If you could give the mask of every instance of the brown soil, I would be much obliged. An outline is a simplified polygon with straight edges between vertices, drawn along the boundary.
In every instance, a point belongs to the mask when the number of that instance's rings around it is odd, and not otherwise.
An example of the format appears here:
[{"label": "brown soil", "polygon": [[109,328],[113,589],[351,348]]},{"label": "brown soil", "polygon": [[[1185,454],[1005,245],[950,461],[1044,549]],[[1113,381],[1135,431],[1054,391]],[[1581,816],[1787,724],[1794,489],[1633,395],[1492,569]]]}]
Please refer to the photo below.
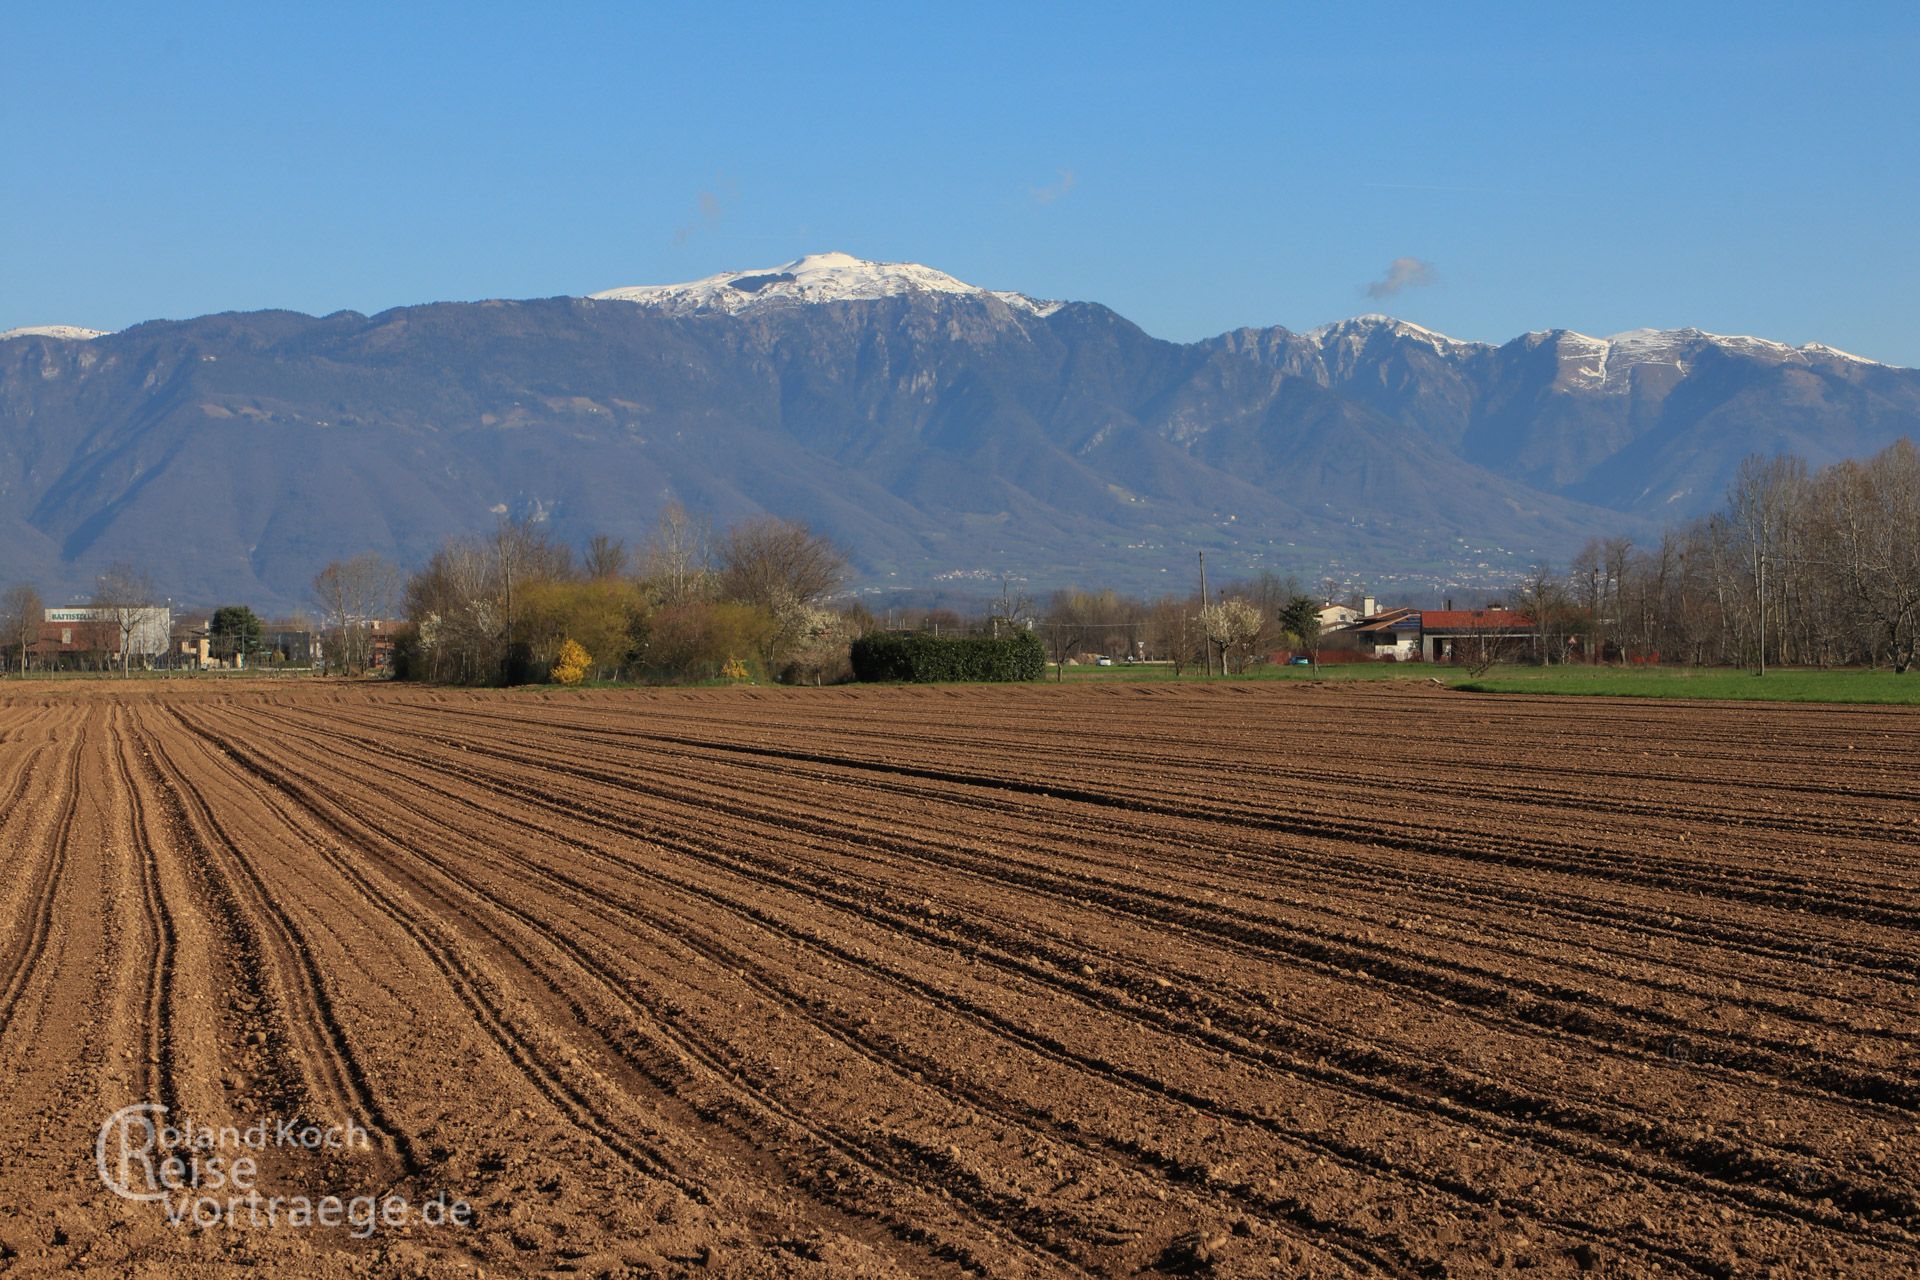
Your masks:
[{"label": "brown soil", "polygon": [[[1920,719],[1905,709],[1501,699],[1393,686],[1182,686],[537,694],[329,684],[97,683],[0,688],[0,1274],[979,1275],[1911,1275],[1920,1267]],[[363,1128],[363,1149],[265,1154],[263,1192],[465,1199],[474,1224],[376,1230],[169,1224],[162,1206],[112,1196],[95,1171],[95,1136],[114,1109],[146,1100],[205,1127],[283,1118]]]}]

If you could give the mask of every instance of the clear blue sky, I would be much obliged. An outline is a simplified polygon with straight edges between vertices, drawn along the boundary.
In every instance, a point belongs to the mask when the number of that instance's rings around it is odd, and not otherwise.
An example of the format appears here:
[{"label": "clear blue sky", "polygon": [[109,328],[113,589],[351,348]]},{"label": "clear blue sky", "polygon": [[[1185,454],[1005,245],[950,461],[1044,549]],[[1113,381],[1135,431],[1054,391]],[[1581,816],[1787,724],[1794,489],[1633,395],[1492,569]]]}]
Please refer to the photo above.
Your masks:
[{"label": "clear blue sky", "polygon": [[[829,249],[933,265],[981,285],[1108,303],[1159,336],[1188,340],[1241,325],[1307,325],[1378,309],[1475,340],[1561,325],[1593,333],[1687,325],[1833,346],[1920,366],[1920,7],[1904,4],[1425,5],[1421,4],[1043,8],[561,5],[36,6],[7,13],[0,97],[0,326],[64,322],[114,329],[147,318],[277,306],[318,313],[445,299],[542,296],[689,278]],[[1398,293],[1367,295],[1396,259],[1418,259]]]}]

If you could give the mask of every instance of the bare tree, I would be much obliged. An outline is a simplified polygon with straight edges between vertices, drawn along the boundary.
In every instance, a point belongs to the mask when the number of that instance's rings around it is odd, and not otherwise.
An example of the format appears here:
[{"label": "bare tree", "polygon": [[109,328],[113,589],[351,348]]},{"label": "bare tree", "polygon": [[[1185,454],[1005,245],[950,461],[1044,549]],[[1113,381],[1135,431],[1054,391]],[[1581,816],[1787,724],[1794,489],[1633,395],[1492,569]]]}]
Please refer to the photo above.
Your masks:
[{"label": "bare tree", "polygon": [[1773,606],[1772,624],[1783,627],[1787,616],[1779,604],[1785,597],[1782,572],[1794,558],[1790,546],[1795,539],[1797,518],[1804,507],[1807,478],[1805,461],[1794,457],[1752,455],[1743,461],[1727,494],[1731,526],[1748,566],[1748,582],[1752,611],[1741,618],[1742,628],[1752,640],[1760,671],[1765,673],[1770,635],[1769,606]]},{"label": "bare tree", "polygon": [[1500,616],[1506,612],[1489,609],[1472,611],[1479,615],[1471,620],[1466,631],[1447,642],[1447,658],[1457,665],[1465,665],[1473,676],[1482,675],[1497,663],[1515,661],[1529,649],[1538,649],[1538,638],[1516,631],[1516,624],[1507,622]]},{"label": "bare tree", "polygon": [[130,658],[136,639],[149,639],[145,634],[152,628],[155,592],[149,575],[121,561],[112,565],[98,577],[91,605],[109,625],[117,640],[123,677],[129,670]]},{"label": "bare tree", "polygon": [[0,600],[0,636],[4,636],[6,644],[17,646],[19,671],[24,675],[27,670],[29,650],[37,639],[39,628],[44,616],[44,606],[38,591],[29,584],[19,584],[10,588]]},{"label": "bare tree", "polygon": [[1002,576],[1002,593],[996,602],[990,618],[990,630],[998,637],[1003,628],[1022,629],[1031,629],[1037,618],[1034,602],[1026,592],[1014,590],[1008,577]]},{"label": "bare tree", "polygon": [[468,539],[448,541],[406,585],[404,603],[407,616],[416,625],[424,671],[429,679],[470,683],[496,678],[501,671],[507,631],[493,559],[486,548]]},{"label": "bare tree", "polygon": [[1578,626],[1587,651],[1584,657],[1591,662],[1601,661],[1609,645],[1620,645],[1622,640],[1621,596],[1632,549],[1631,540],[1624,538],[1592,538],[1575,557],[1570,566],[1568,578],[1573,600],[1579,610]]},{"label": "bare tree", "polygon": [[510,629],[516,612],[515,592],[530,582],[568,580],[577,576],[571,548],[554,540],[543,524],[531,518],[512,520],[502,518],[490,541],[496,578],[501,594],[503,624]]},{"label": "bare tree", "polygon": [[1914,661],[1920,623],[1920,548],[1915,539],[1920,526],[1920,451],[1904,439],[1865,463],[1843,462],[1823,473],[1817,485],[1827,545],[1855,606],[1897,673],[1904,673]]},{"label": "bare tree", "polygon": [[1203,638],[1197,619],[1202,605],[1197,596],[1177,596],[1169,595],[1156,600],[1149,606],[1146,618],[1146,641],[1150,653],[1163,655],[1171,662],[1176,679],[1183,674],[1185,668],[1196,663]]},{"label": "bare tree", "polygon": [[399,582],[398,570],[377,553],[369,552],[351,559],[332,561],[317,574],[312,585],[331,647],[337,654],[340,668],[349,673],[361,673],[371,664],[373,622],[390,611]]},{"label": "bare tree", "polygon": [[1098,589],[1057,592],[1050,598],[1049,621],[1065,623],[1060,639],[1073,642],[1065,650],[1066,656],[1089,651],[1100,656],[1133,654],[1146,624],[1147,608],[1140,600],[1104,586]]},{"label": "bare tree", "polygon": [[1537,564],[1515,588],[1516,603],[1532,621],[1539,660],[1546,664],[1565,660],[1568,647],[1573,611],[1567,589],[1545,561]]},{"label": "bare tree", "polygon": [[719,588],[724,598],[767,608],[777,614],[794,607],[811,604],[830,594],[844,580],[847,566],[844,556],[831,542],[811,532],[804,524],[762,515],[731,527],[721,542]]},{"label": "bare tree", "polygon": [[592,580],[609,580],[624,577],[628,566],[628,552],[624,542],[604,534],[595,534],[588,543],[584,558],[586,575]]},{"label": "bare tree", "polygon": [[712,580],[712,538],[710,522],[704,516],[694,517],[677,501],[664,510],[644,551],[642,571],[662,605],[676,606],[707,597]]},{"label": "bare tree", "polygon": [[1081,590],[1063,589],[1051,594],[1044,620],[1038,624],[1044,634],[1056,668],[1056,679],[1064,679],[1064,664],[1067,659],[1081,652],[1098,617],[1098,602],[1092,594]]}]

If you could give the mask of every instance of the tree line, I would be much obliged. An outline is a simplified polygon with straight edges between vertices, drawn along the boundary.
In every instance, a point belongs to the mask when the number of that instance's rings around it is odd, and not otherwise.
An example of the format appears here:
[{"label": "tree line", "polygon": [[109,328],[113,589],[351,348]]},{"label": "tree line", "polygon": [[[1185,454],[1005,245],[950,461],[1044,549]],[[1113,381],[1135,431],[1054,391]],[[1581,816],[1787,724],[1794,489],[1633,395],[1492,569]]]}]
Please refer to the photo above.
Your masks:
[{"label": "tree line", "polygon": [[[1675,663],[1693,665],[1884,665],[1903,672],[1914,662],[1920,638],[1920,451],[1904,439],[1868,459],[1843,461],[1813,472],[1799,457],[1755,455],[1742,463],[1718,511],[1665,530],[1656,546],[1639,546],[1625,537],[1594,538],[1562,569],[1543,562],[1482,602],[1523,615],[1531,635],[1482,637],[1483,643],[1459,646],[1460,660],[1483,664],[1503,660]],[[1058,590],[1032,616],[1056,664],[1083,653],[1144,655],[1174,664],[1236,672],[1280,649],[1318,660],[1322,644],[1318,606],[1340,595],[1329,582],[1315,595],[1303,594],[1298,580],[1268,573],[1201,598],[1197,592],[1143,599],[1107,590]]]},{"label": "tree line", "polygon": [[1741,465],[1719,511],[1665,531],[1657,546],[1637,547],[1625,538],[1591,540],[1561,575],[1542,565],[1515,587],[1515,605],[1535,618],[1547,660],[1567,657],[1708,665],[1884,665],[1903,672],[1913,663],[1920,620],[1920,451],[1904,439],[1869,459],[1843,461],[1814,472],[1795,456],[1751,457]]},{"label": "tree line", "polygon": [[846,558],[835,546],[800,523],[764,516],[746,520],[716,534],[709,521],[673,504],[636,555],[621,541],[596,535],[579,555],[534,521],[504,521],[488,535],[450,540],[404,585],[404,612],[414,628],[396,653],[396,675],[459,683],[518,683],[551,678],[573,683],[591,677],[678,681],[731,677],[819,683],[847,677],[847,649],[858,631],[855,620],[823,603],[846,580]]},{"label": "tree line", "polygon": [[852,678],[851,648],[860,637],[891,631],[1007,639],[1028,634],[1057,666],[1098,655],[1150,658],[1186,667],[1239,671],[1303,627],[1317,634],[1317,603],[1292,580],[1268,574],[1231,586],[1213,601],[1171,595],[1148,603],[1109,589],[1056,591],[1041,606],[1006,583],[999,598],[970,616],[948,609],[901,609],[882,619],[860,602],[830,599],[847,578],[847,559],[834,545],[799,523],[762,515],[716,533],[708,519],[671,505],[637,554],[619,541],[596,535],[579,554],[535,522],[503,521],[489,534],[451,540],[404,586],[404,612],[414,628],[397,653],[396,674],[443,682],[480,683],[607,678],[678,682],[726,678],[821,683]]},{"label": "tree line", "polygon": [[[722,678],[826,682],[849,678],[851,642],[879,630],[988,635],[1034,634],[1055,668],[1097,656],[1235,674],[1281,649],[1320,658],[1319,606],[1337,595],[1331,582],[1310,595],[1297,579],[1264,573],[1202,596],[1198,591],[1144,598],[1106,589],[1064,588],[1038,602],[1010,585],[972,617],[947,609],[895,610],[882,620],[860,603],[832,599],[848,577],[846,556],[803,524],[762,515],[716,532],[709,520],[674,504],[639,548],[599,535],[576,552],[537,522],[504,520],[490,533],[449,540],[410,578],[374,553],[328,564],[313,581],[329,669],[358,673],[373,667],[380,628],[397,601],[407,624],[389,640],[396,675],[444,682],[491,683],[609,678],[672,682]],[[1595,538],[1561,570],[1542,562],[1489,600],[1522,614],[1534,631],[1524,646],[1472,645],[1470,660],[1609,661],[1726,665],[1887,665],[1902,672],[1913,663],[1920,630],[1920,452],[1904,439],[1875,456],[1812,471],[1797,457],[1755,457],[1743,462],[1719,510],[1665,531],[1656,546],[1637,546],[1627,538]],[[146,576],[122,564],[102,575],[93,597],[103,649],[116,645],[123,666],[154,589]],[[31,585],[17,585],[0,597],[0,638],[22,668],[39,634],[43,604]],[[215,652],[246,652],[259,641],[259,620],[241,605],[217,611]]]}]

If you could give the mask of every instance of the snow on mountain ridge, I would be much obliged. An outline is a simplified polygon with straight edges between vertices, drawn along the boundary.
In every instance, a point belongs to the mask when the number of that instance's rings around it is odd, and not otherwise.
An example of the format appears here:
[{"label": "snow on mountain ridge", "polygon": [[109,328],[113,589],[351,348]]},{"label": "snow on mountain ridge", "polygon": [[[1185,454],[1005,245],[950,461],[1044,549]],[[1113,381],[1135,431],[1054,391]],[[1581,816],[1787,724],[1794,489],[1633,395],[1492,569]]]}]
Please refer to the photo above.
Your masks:
[{"label": "snow on mountain ridge", "polygon": [[1746,335],[1718,335],[1692,327],[1668,330],[1644,328],[1625,331],[1601,339],[1569,330],[1529,333],[1526,338],[1557,342],[1564,360],[1575,363],[1565,374],[1570,382],[1583,382],[1591,389],[1621,394],[1630,388],[1633,370],[1644,365],[1670,366],[1683,376],[1688,370],[1687,358],[1705,346],[1751,356],[1806,363],[1817,357],[1869,365],[1881,364],[1822,344],[1808,343],[1798,347]]},{"label": "snow on mountain ridge", "polygon": [[0,341],[25,337],[44,337],[62,340],[86,341],[106,335],[110,332],[69,325],[43,325],[19,327],[0,332]]},{"label": "snow on mountain ridge", "polygon": [[592,299],[627,301],[674,311],[716,310],[732,314],[767,305],[866,300],[916,293],[986,297],[1040,317],[1050,315],[1064,303],[1037,299],[1015,292],[986,290],[921,264],[873,262],[839,252],[807,255],[778,267],[722,273],[686,283],[609,289],[589,295]]},{"label": "snow on mountain ridge", "polygon": [[[1795,346],[1753,336],[1715,334],[1691,326],[1676,329],[1638,328],[1599,338],[1568,329],[1528,332],[1522,339],[1586,348],[1602,358],[1602,364],[1681,363],[1684,354],[1702,344],[1750,355],[1803,361],[1814,356],[1872,365],[1882,363],[1815,342]],[[1495,344],[1459,339],[1389,315],[1371,312],[1318,326],[1300,335],[1323,350],[1333,343],[1362,344],[1381,329],[1430,346],[1437,351],[1491,349]]]},{"label": "snow on mountain ridge", "polygon": [[1301,335],[1324,350],[1330,343],[1345,342],[1352,344],[1363,344],[1376,330],[1385,329],[1399,336],[1423,342],[1438,351],[1489,346],[1489,344],[1460,340],[1413,323],[1380,313],[1370,313],[1318,326]]}]

